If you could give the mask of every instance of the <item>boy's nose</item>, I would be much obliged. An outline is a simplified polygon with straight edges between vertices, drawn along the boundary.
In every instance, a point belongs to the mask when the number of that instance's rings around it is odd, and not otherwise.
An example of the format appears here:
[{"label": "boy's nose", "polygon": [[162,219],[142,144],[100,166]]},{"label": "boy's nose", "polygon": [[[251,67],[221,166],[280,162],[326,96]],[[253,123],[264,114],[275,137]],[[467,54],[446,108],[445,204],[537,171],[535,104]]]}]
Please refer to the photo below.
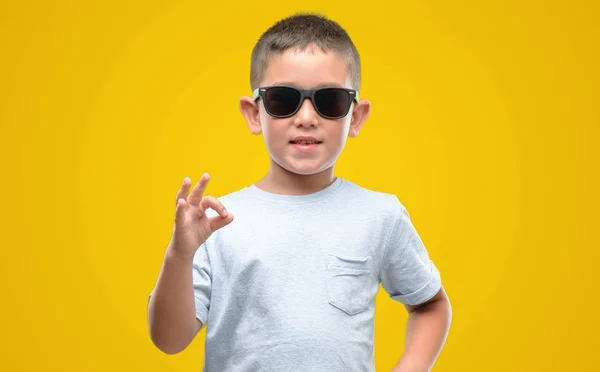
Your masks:
[{"label": "boy's nose", "polygon": [[300,125],[315,125],[319,122],[317,120],[318,118],[318,114],[315,110],[311,100],[307,98],[305,98],[300,108],[295,116],[295,124]]}]

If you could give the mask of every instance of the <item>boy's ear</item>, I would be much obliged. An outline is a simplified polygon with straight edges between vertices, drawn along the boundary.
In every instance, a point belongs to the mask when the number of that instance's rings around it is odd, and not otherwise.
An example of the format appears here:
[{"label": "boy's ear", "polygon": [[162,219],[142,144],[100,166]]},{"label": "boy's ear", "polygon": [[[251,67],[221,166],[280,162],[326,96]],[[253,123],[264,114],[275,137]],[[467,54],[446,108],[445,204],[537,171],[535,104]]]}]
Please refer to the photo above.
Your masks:
[{"label": "boy's ear", "polygon": [[369,117],[371,105],[369,101],[365,99],[361,99],[355,106],[352,113],[352,117],[351,121],[348,135],[351,137],[357,137],[360,131],[368,117]]},{"label": "boy's ear", "polygon": [[243,115],[252,134],[259,135],[262,131],[260,121],[258,105],[251,97],[247,96],[243,96],[240,100],[240,110]]}]

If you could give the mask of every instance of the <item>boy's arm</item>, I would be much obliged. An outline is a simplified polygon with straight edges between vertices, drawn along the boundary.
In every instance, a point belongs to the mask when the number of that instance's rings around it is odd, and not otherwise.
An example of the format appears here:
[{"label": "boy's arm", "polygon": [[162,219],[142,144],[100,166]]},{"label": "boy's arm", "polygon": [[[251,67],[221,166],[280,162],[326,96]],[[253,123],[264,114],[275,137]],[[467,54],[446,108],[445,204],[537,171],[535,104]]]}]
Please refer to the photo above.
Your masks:
[{"label": "boy's arm", "polygon": [[420,305],[405,305],[409,313],[406,330],[406,342],[403,356],[400,361],[391,372],[430,372],[435,362],[445,343],[449,330],[452,317],[452,311],[450,302],[443,286],[438,293],[431,299]]},{"label": "boy's arm", "polygon": [[193,276],[192,271],[193,257],[179,257],[169,245],[166,251],[164,261],[156,285],[148,302],[148,317],[150,336],[155,346],[165,353],[174,354],[184,350],[191,342],[203,325],[196,317],[193,290]]}]

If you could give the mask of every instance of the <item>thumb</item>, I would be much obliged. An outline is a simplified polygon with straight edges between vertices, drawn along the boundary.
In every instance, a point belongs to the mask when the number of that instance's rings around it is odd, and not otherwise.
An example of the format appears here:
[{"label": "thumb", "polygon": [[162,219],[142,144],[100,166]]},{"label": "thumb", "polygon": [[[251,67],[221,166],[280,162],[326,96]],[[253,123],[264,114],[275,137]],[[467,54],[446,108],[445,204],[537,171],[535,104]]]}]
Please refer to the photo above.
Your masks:
[{"label": "thumb", "polygon": [[218,216],[210,218],[208,222],[210,227],[213,232],[227,225],[232,222],[234,218],[232,214],[228,213],[225,217]]}]

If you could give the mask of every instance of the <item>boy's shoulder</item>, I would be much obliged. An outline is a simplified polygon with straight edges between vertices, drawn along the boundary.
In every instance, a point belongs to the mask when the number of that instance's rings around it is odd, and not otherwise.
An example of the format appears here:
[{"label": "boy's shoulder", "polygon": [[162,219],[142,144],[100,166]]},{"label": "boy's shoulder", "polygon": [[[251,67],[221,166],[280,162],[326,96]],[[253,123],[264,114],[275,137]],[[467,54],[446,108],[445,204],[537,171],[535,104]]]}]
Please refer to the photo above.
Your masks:
[{"label": "boy's shoulder", "polygon": [[393,193],[385,191],[379,191],[374,189],[368,188],[350,180],[344,178],[344,182],[345,182],[352,193],[361,198],[367,198],[375,200],[385,202],[389,202],[391,198],[391,200],[400,202],[399,201],[398,197]]},{"label": "boy's shoulder", "polygon": [[363,186],[351,181],[346,180],[350,194],[357,200],[363,203],[368,204],[375,209],[394,213],[401,212],[406,213],[406,209],[400,200],[400,198],[394,193],[386,191],[380,191]]}]

